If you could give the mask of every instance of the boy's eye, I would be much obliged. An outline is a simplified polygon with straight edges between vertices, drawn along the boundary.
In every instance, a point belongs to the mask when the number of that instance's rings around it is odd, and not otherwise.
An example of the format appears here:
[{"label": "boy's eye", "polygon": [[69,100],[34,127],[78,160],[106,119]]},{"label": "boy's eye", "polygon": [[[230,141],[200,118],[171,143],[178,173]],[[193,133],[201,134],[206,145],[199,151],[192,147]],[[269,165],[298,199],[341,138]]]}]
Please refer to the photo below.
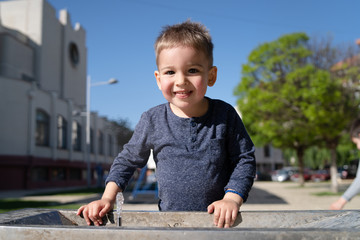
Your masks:
[{"label": "boy's eye", "polygon": [[191,70],[190,68],[188,72],[191,73],[197,73],[200,71],[198,69],[192,68]]},{"label": "boy's eye", "polygon": [[166,70],[165,75],[172,75],[176,72],[172,71],[167,71]]}]

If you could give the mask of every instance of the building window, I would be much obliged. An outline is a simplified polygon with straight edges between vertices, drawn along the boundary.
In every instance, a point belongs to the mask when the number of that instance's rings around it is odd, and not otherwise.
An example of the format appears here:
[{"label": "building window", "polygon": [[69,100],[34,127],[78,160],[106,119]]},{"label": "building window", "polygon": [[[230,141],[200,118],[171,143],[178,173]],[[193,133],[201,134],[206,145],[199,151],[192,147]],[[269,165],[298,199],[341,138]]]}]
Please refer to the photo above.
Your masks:
[{"label": "building window", "polygon": [[66,172],[65,168],[55,168],[51,169],[51,180],[54,181],[62,181],[66,179]]},{"label": "building window", "polygon": [[67,147],[67,122],[63,116],[59,115],[57,121],[57,147],[60,149],[66,149]]},{"label": "building window", "polygon": [[31,169],[31,177],[32,181],[37,182],[45,182],[49,180],[48,171],[48,169],[44,167],[35,167]]},{"label": "building window", "polygon": [[81,151],[81,128],[80,124],[77,121],[73,121],[72,128],[72,140],[73,150],[77,151]]},{"label": "building window", "polygon": [[111,156],[113,155],[113,149],[112,136],[110,135],[108,135],[108,155]]},{"label": "building window", "polygon": [[36,132],[35,136],[36,140],[36,145],[41,146],[49,146],[49,137],[50,133],[49,131],[50,127],[49,126],[50,122],[50,118],[48,114],[44,111],[39,109],[36,112]]},{"label": "building window", "polygon": [[71,42],[69,45],[69,54],[72,65],[75,67],[78,65],[80,58],[80,56],[78,48],[76,44],[77,43]]},{"label": "building window", "polygon": [[69,173],[69,179],[72,180],[82,180],[82,170],[78,168],[70,168]]},{"label": "building window", "polygon": [[98,140],[98,145],[99,149],[97,150],[99,150],[99,154],[103,155],[104,153],[104,146],[103,148],[104,144],[104,137],[102,132],[100,131],[98,131],[99,141]]}]

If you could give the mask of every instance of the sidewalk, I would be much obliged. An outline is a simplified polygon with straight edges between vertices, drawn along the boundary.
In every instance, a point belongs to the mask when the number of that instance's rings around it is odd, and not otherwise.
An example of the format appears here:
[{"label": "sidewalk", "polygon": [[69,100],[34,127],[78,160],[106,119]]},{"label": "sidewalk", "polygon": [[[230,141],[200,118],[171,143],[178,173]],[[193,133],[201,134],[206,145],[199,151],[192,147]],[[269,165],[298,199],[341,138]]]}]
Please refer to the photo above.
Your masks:
[{"label": "sidewalk", "polygon": [[[248,200],[241,208],[242,211],[251,211],[262,210],[260,211],[273,210],[329,210],[331,204],[341,196],[317,196],[316,193],[330,192],[330,182],[306,182],[304,187],[300,187],[298,183],[290,182],[255,182],[253,188],[250,193]],[[360,196],[356,196],[346,205],[344,209],[360,209]],[[343,180],[339,185],[339,190],[343,191],[351,184],[352,180]]]},{"label": "sidewalk", "polygon": [[[328,210],[331,203],[340,197],[338,196],[316,196],[315,193],[330,192],[330,182],[321,182],[317,183],[311,182],[306,182],[305,187],[299,187],[299,183],[289,182],[263,182],[259,181],[254,183],[247,202],[241,207],[241,211],[291,210]],[[33,191],[14,191],[0,192],[0,198],[19,198],[23,200],[44,201],[53,201],[63,203],[76,203],[85,204],[101,198],[101,194],[73,195],[56,195],[34,196],[26,196],[26,195],[44,192],[47,190]],[[123,208],[124,210],[147,211],[158,211],[157,198],[153,195],[138,195],[135,199],[131,199],[129,191],[124,193],[125,201]],[[360,196],[356,196],[353,200],[346,205],[344,209],[360,209]],[[345,190],[352,181],[347,180],[341,182],[339,186],[339,190]]]}]

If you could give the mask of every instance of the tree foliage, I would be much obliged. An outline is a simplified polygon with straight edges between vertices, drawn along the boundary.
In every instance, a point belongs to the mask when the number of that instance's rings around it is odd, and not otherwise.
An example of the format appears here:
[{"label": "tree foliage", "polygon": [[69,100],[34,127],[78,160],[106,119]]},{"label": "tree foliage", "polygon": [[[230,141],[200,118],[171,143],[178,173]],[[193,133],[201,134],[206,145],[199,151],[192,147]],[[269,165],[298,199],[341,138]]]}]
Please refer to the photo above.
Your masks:
[{"label": "tree foliage", "polygon": [[[242,77],[241,81],[235,90],[235,94],[238,98],[238,105],[246,125],[255,143],[259,145],[271,142],[274,146],[283,149],[291,148],[296,151],[301,176],[304,166],[304,151],[313,145],[324,146],[330,149],[336,149],[342,134],[350,122],[358,113],[358,102],[352,89],[344,85],[344,79],[340,78],[329,69],[333,64],[337,50],[332,48],[330,44],[320,45],[309,45],[309,37],[302,32],[282,36],[278,40],[260,45],[250,53],[247,63],[242,66]],[[305,183],[302,178],[301,184]]]}]

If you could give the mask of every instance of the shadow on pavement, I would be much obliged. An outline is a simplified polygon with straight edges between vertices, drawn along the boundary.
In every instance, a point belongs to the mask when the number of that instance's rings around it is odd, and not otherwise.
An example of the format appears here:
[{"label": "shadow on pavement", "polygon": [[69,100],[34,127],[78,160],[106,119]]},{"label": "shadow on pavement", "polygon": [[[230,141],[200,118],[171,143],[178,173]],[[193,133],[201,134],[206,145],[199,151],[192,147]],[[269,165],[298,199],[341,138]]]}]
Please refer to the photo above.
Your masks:
[{"label": "shadow on pavement", "polygon": [[247,204],[287,204],[287,202],[283,199],[273,194],[261,189],[255,188],[257,187],[252,187],[251,191],[250,191],[248,199],[246,203]]}]

